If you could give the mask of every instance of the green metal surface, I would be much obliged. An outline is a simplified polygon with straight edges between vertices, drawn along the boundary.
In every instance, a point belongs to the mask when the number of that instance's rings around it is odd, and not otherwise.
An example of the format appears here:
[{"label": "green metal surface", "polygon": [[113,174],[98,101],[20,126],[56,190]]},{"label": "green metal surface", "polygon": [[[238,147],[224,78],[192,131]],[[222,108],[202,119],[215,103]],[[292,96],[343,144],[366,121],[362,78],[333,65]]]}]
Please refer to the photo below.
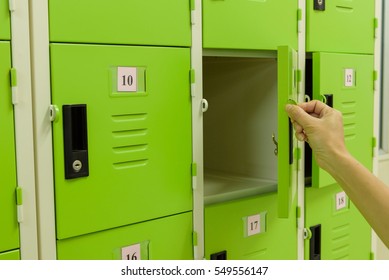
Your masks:
[{"label": "green metal surface", "polygon": [[297,52],[288,46],[280,46],[278,49],[278,134],[279,136],[278,143],[278,209],[279,217],[283,218],[287,218],[289,215],[291,204],[292,195],[291,180],[293,165],[290,158],[290,141],[292,141],[290,136],[290,121],[284,109],[289,100],[297,100],[297,82],[296,78],[297,62]]},{"label": "green metal surface", "polygon": [[[297,237],[296,212],[290,214],[288,219],[282,219],[278,218],[277,207],[277,195],[273,193],[216,204],[205,206],[205,258],[209,260],[212,254],[227,250],[227,259],[245,260],[274,259],[272,260],[297,259]],[[262,233],[249,236],[245,233],[245,217],[258,214],[260,213],[266,213],[266,231]],[[296,199],[292,203],[296,210]]]},{"label": "green metal surface", "polygon": [[192,228],[192,212],[189,212],[181,214],[123,227],[63,240],[57,241],[57,258],[60,260],[95,260],[99,259],[104,260],[114,259],[118,260],[122,259],[121,248],[136,244],[140,244],[142,259],[159,260],[188,260],[193,259]]},{"label": "green metal surface", "polygon": [[50,37],[50,42],[71,42],[94,43],[129,44],[154,45],[181,46],[190,46],[191,42],[191,33],[190,4],[190,0],[166,0],[162,1],[158,0],[118,0],[102,1],[86,0],[82,1],[74,0],[49,0],[49,15]]},{"label": "green metal surface", "polygon": [[288,45],[297,50],[298,45],[298,1],[294,0],[286,1],[281,0],[263,1],[249,1],[233,0],[225,1],[203,0],[203,48],[241,49],[276,50],[279,45]]},{"label": "green metal surface", "polygon": [[[373,113],[374,108],[373,79],[374,59],[373,55],[357,55],[345,54],[323,53],[313,53],[313,93],[314,99],[322,100],[322,95],[329,94],[333,94],[333,107],[342,112],[346,146],[351,154],[369,169],[371,170],[372,166]],[[319,168],[316,162],[313,159],[312,170],[312,187],[324,187],[335,183],[335,180],[325,171]],[[354,72],[353,77],[354,82],[353,86],[345,86],[345,69],[353,69]]]},{"label": "green metal surface", "polygon": [[13,107],[11,97],[10,79],[11,57],[10,53],[11,49],[9,42],[0,42],[0,129],[0,189],[0,252],[18,248],[19,246],[19,230],[16,213],[16,186],[17,188],[16,175],[15,148]]},{"label": "green metal surface", "polygon": [[0,254],[0,260],[20,260],[20,251],[18,250],[14,250],[12,251],[1,253]]},{"label": "green metal surface", "polygon": [[361,53],[373,54],[374,50],[374,22],[375,12],[374,1],[357,1],[339,0],[325,1],[325,11],[318,11],[313,9],[313,0],[306,0],[307,10],[307,17],[306,22],[307,32],[306,51],[311,52],[325,51],[326,52]]},{"label": "green metal surface", "polygon": [[[190,84],[190,50],[186,48],[171,48],[51,44],[52,102],[57,105],[62,116],[62,104],[87,104],[87,122],[89,165],[89,177],[64,179],[64,149],[62,120],[53,123],[57,238],[61,239],[183,212],[190,211],[192,207],[191,111]],[[118,92],[116,87],[117,79],[117,66],[138,67],[144,83],[139,85],[140,90],[136,92]]]},{"label": "green metal surface", "polygon": [[[321,224],[321,259],[326,260],[349,259],[354,260],[361,259],[370,260],[371,244],[371,229],[358,210],[351,201],[348,201],[348,206],[340,210],[336,210],[336,194],[343,191],[337,184],[332,186],[320,189],[316,188],[306,188],[305,195],[305,218],[306,228]],[[305,240],[305,259],[309,259],[310,240]]]},{"label": "green metal surface", "polygon": [[10,17],[8,1],[3,0],[5,1],[0,1],[0,40],[9,40],[11,39],[10,24]]}]

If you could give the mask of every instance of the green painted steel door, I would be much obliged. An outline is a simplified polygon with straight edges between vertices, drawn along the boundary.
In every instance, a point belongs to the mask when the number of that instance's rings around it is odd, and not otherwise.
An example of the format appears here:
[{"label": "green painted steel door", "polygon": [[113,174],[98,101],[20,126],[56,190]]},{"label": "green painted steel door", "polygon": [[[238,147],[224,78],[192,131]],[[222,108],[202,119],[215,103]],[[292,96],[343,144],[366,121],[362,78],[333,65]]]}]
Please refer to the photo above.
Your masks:
[{"label": "green painted steel door", "polygon": [[203,0],[203,48],[210,48],[235,49],[247,49],[276,50],[279,45],[288,45],[297,50],[298,45],[298,1],[294,0],[288,1],[279,0],[257,1],[251,1],[233,0],[225,1]]},{"label": "green painted steel door", "polygon": [[71,42],[121,44],[152,45],[179,46],[191,46],[191,19],[190,17],[191,9],[189,0],[109,0],[104,1],[86,0],[81,1],[75,0],[49,0],[49,10],[50,42]]},{"label": "green painted steel door", "polygon": [[371,247],[371,229],[369,225],[352,202],[345,195],[342,189],[337,185],[333,185],[328,187],[319,189],[317,188],[306,188],[305,195],[305,226],[309,231],[309,238],[305,240],[305,259],[315,259],[328,260],[349,259],[353,260],[362,259],[370,259]]},{"label": "green painted steel door", "polygon": [[286,104],[292,100],[297,101],[297,89],[298,85],[297,76],[297,52],[293,49],[287,46],[280,46],[278,49],[278,105],[278,167],[278,211],[279,217],[286,218],[288,217],[291,210],[291,202],[293,194],[292,185],[292,174],[295,161],[293,159],[293,141],[291,123],[284,109]]},{"label": "green painted steel door", "polygon": [[57,258],[61,260],[107,260],[111,259],[118,260],[188,260],[193,259],[192,226],[192,212],[189,212],[127,226],[117,228],[58,241],[57,250]]},{"label": "green painted steel door", "polygon": [[[313,53],[313,96],[315,99],[324,100],[326,94],[332,99],[333,107],[342,112],[346,146],[352,155],[369,169],[372,169],[373,146],[373,108],[374,110],[373,81],[374,57],[371,55],[359,55],[327,53]],[[325,171],[319,168],[313,159],[312,170],[312,187],[324,187],[335,183],[335,180]]]},{"label": "green painted steel door", "polygon": [[53,123],[57,238],[61,239],[130,224],[192,210],[191,165],[191,106],[189,74],[190,70],[190,49],[184,48],[51,44],[51,67],[52,101],[58,108],[58,120]]},{"label": "green painted steel door", "polygon": [[290,1],[281,1],[277,0],[263,1],[249,1],[235,0],[225,1],[203,0],[203,48],[231,49],[245,49],[276,50],[279,45],[288,45],[296,49],[298,45],[297,40],[297,35],[298,1],[294,0]]},{"label": "green painted steel door", "polygon": [[16,205],[16,189],[17,185],[16,172],[15,145],[14,132],[14,119],[10,83],[11,55],[11,48],[9,42],[0,42],[0,130],[0,190],[0,252],[8,251],[19,248],[19,229],[17,220]]},{"label": "green painted steel door", "polygon": [[[344,0],[318,1],[306,0],[307,10],[307,23],[306,27],[307,33],[306,50],[309,52],[316,52],[320,51],[331,52],[356,53],[362,53],[373,54],[374,50],[375,8],[375,1],[354,1]],[[314,5],[315,1],[325,3],[322,5]]]},{"label": "green painted steel door", "polygon": [[15,250],[7,252],[3,253],[0,253],[0,260],[20,260],[20,251],[18,250]]},{"label": "green painted steel door", "polygon": [[[206,206],[205,211],[205,259],[221,259],[224,257],[230,260],[248,260],[271,259],[275,260],[286,259],[297,259],[297,229],[295,212],[287,219],[279,218],[277,211],[277,195],[273,193],[235,200]],[[296,207],[296,198],[292,203]]]},{"label": "green painted steel door", "polygon": [[10,40],[11,36],[10,35],[10,17],[9,10],[8,1],[1,1],[0,4],[0,40]]}]

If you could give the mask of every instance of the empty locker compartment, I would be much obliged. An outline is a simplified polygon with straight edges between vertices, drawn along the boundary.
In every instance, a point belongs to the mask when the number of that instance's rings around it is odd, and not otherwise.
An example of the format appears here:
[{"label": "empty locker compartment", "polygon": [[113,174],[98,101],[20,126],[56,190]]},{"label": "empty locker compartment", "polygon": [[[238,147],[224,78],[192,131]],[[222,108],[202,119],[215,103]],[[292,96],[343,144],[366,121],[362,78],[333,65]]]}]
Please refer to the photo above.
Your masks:
[{"label": "empty locker compartment", "polygon": [[[12,99],[10,75],[11,63],[11,47],[10,42],[0,42],[0,93],[0,159],[0,211],[0,253],[12,250],[16,250],[20,247],[19,234],[19,229],[17,213],[17,180],[15,150],[14,123],[14,113]],[[2,257],[9,256],[8,254]]]},{"label": "empty locker compartment", "polygon": [[358,53],[373,54],[374,50],[374,43],[376,23],[375,18],[375,1],[360,1],[338,0],[331,1],[319,0],[306,0],[306,14],[306,52],[316,52],[320,51],[329,52]]},{"label": "empty locker compartment", "polygon": [[69,42],[115,44],[150,45],[179,46],[191,46],[191,36],[190,1],[174,0],[167,0],[163,1],[157,0],[115,0],[97,1],[89,0],[83,1],[71,0],[67,1],[55,0],[49,0],[49,10],[50,42]]},{"label": "empty locker compartment", "polygon": [[267,1],[242,1],[238,0],[226,1],[202,0],[203,23],[203,47],[215,49],[246,49],[269,50],[276,50],[279,45],[288,45],[296,49],[298,44],[298,1],[294,0],[288,1],[277,0]]},{"label": "empty locker compartment", "polygon": [[203,56],[203,82],[204,86],[203,95],[208,104],[208,109],[204,114],[204,167],[205,179],[204,188],[206,204],[214,203],[266,193],[277,192],[279,212],[280,217],[288,217],[292,195],[290,178],[293,159],[290,124],[287,116],[284,111],[284,107],[296,93],[296,87],[294,62],[295,54],[293,50],[287,47],[283,47],[272,57],[229,57]]},{"label": "empty locker compartment", "polygon": [[10,19],[9,6],[8,1],[1,1],[0,4],[0,40],[10,40],[11,37],[10,32]]},{"label": "empty locker compartment", "polygon": [[193,259],[192,212],[181,213],[167,217],[116,228],[58,241],[57,259],[62,260],[163,260],[189,260]]}]

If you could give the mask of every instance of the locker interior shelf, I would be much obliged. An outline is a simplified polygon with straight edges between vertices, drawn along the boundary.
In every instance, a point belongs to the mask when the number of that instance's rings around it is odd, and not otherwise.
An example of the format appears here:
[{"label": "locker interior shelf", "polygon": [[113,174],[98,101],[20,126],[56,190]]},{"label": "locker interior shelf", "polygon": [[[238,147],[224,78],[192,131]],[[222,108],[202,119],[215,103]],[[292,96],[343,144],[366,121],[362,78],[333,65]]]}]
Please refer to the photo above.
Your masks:
[{"label": "locker interior shelf", "polygon": [[268,180],[256,178],[239,176],[230,173],[220,172],[212,170],[205,170],[204,182],[205,186],[205,192],[204,201],[205,205],[217,203],[236,199],[265,193],[274,192],[277,190],[277,182],[273,180]]}]

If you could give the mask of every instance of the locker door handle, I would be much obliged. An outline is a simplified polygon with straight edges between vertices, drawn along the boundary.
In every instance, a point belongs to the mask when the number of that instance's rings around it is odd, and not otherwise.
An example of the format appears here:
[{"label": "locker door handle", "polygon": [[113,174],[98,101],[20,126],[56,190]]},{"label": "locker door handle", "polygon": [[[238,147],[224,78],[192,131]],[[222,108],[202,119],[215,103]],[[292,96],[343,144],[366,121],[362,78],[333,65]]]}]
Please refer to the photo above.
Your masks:
[{"label": "locker door handle", "polygon": [[75,105],[63,105],[63,125],[64,147],[64,151],[65,179],[70,179],[74,178],[85,177],[89,175],[88,152],[87,122],[87,115],[86,104],[79,104]]},{"label": "locker door handle", "polygon": [[333,94],[326,94],[322,95],[323,102],[329,106],[333,108]]},{"label": "locker door handle", "polygon": [[310,242],[309,259],[312,260],[320,260],[321,258],[321,225],[319,224],[311,227],[310,228],[311,235]]}]

